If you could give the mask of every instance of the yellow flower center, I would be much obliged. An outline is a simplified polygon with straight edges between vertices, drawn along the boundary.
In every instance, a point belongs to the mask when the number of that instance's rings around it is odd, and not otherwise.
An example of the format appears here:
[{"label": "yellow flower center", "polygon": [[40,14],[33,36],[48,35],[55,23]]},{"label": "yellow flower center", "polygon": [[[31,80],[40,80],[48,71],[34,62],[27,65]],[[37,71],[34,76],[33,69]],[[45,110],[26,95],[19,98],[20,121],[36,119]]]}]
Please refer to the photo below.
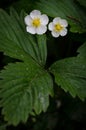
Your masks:
[{"label": "yellow flower center", "polygon": [[32,23],[33,26],[35,27],[39,27],[41,23],[39,18],[35,18]]},{"label": "yellow flower center", "polygon": [[58,23],[53,27],[55,27],[55,31],[60,32],[63,28],[64,27],[60,24]]}]

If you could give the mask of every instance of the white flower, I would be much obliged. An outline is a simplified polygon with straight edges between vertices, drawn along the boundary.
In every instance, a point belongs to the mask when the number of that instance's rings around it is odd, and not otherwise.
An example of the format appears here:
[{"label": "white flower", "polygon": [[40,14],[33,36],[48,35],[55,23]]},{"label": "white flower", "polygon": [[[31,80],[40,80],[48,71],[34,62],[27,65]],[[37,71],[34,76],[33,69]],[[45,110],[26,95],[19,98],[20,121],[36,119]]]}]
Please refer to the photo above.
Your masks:
[{"label": "white flower", "polygon": [[27,32],[31,33],[32,34],[44,34],[47,30],[47,26],[45,25],[47,25],[49,20],[47,15],[43,14],[41,14],[41,12],[37,10],[33,10],[30,14],[31,15],[27,15],[24,19],[26,26],[27,24],[26,28]]},{"label": "white flower", "polygon": [[65,36],[67,33],[67,29],[66,28],[68,25],[67,21],[64,19],[59,18],[61,17],[57,17],[53,19],[53,22],[49,23],[48,29],[50,30],[53,37],[59,37],[61,34],[61,36]]}]

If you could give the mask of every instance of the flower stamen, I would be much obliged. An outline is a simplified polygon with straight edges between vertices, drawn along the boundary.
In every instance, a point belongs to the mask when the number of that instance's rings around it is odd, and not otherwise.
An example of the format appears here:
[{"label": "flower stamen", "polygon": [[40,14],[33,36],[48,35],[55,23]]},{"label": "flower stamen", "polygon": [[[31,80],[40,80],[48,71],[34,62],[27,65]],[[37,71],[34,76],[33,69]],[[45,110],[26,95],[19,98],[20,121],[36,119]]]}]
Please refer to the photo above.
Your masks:
[{"label": "flower stamen", "polygon": [[32,25],[35,27],[39,27],[41,23],[39,18],[35,18],[34,20],[33,18]]},{"label": "flower stamen", "polygon": [[58,24],[55,24],[54,28],[56,32],[60,32],[63,28],[64,27],[60,25],[62,24],[56,23]]}]

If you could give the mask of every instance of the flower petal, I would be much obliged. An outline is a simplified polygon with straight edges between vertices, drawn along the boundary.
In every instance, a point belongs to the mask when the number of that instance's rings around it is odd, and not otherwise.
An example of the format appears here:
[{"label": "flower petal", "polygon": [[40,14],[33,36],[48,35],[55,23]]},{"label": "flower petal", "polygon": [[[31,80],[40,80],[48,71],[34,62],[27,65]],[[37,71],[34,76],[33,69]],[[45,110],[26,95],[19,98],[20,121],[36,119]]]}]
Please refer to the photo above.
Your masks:
[{"label": "flower petal", "polygon": [[55,24],[60,23],[58,22],[62,19],[59,17],[57,17],[53,19],[53,23]]},{"label": "flower petal", "polygon": [[41,14],[42,13],[38,10],[33,10],[30,14],[31,18],[36,18],[40,16]]},{"label": "flower petal", "polygon": [[27,15],[24,19],[24,20],[26,24],[27,25],[31,25],[32,21],[32,17],[31,19],[30,15]]},{"label": "flower petal", "polygon": [[59,21],[62,26],[67,27],[68,25],[68,24],[67,20],[63,19],[62,19]]},{"label": "flower petal", "polygon": [[67,33],[67,29],[65,27],[60,33],[61,36],[65,36]]},{"label": "flower petal", "polygon": [[51,32],[51,33],[53,37],[57,38],[58,36],[59,38],[59,33],[54,31]]},{"label": "flower petal", "polygon": [[36,29],[35,28],[31,26],[27,26],[26,28],[27,32],[31,33],[32,34],[36,34]]},{"label": "flower petal", "polygon": [[54,28],[54,25],[52,21],[50,24],[49,22],[48,28],[51,32]]},{"label": "flower petal", "polygon": [[49,21],[49,19],[47,15],[44,14],[40,16],[41,24],[43,25],[47,25]]},{"label": "flower petal", "polygon": [[47,31],[47,27],[43,25],[39,26],[41,27],[36,28],[36,33],[39,34],[43,34]]}]

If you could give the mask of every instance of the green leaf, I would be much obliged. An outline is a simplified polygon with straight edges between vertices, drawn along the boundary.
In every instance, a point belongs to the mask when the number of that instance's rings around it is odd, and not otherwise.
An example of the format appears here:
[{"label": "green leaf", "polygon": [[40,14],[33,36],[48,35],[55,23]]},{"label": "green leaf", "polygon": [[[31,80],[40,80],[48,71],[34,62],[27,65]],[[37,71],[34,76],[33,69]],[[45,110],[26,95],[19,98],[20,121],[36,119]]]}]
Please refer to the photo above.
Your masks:
[{"label": "green leaf", "polygon": [[9,64],[9,65],[5,67],[5,69],[1,71],[0,76],[1,79],[4,79],[0,81],[0,97],[1,99],[0,106],[3,107],[2,113],[5,115],[5,120],[7,120],[9,124],[17,125],[20,121],[26,122],[28,118],[29,114],[31,114],[33,110],[38,114],[43,110],[45,112],[49,104],[49,95],[52,95],[53,91],[53,85],[51,76],[49,74],[36,64],[34,62],[30,62],[30,61],[28,62],[12,64]]},{"label": "green leaf", "polygon": [[68,58],[55,62],[50,68],[50,72],[55,76],[55,82],[60,86],[61,86],[62,89],[65,89],[63,90],[67,92],[68,90],[69,92],[73,97],[77,96],[81,99],[84,100],[86,97],[86,53],[85,55],[86,49],[86,43],[82,45],[78,50],[78,52],[82,52],[76,57]]},{"label": "green leaf", "polygon": [[35,3],[35,1],[33,0],[18,0],[14,2],[12,2],[14,3],[10,5],[12,6],[19,12],[21,12],[22,8],[23,9],[28,12],[31,12],[29,11],[33,10],[33,6]]},{"label": "green leaf", "polygon": [[[15,10],[12,8],[11,7],[10,16],[4,11],[0,9],[0,45],[1,43],[0,48],[0,50],[5,52],[7,56],[8,55],[12,57],[13,56],[14,55],[10,53],[16,53],[16,55],[17,57],[13,57],[14,58],[15,58],[19,57],[16,52],[18,47],[22,52],[23,50],[25,54],[26,53],[30,56],[36,61],[40,64],[44,65],[45,63],[44,59],[46,59],[46,48],[45,46],[45,51],[43,47],[43,51],[41,48],[41,50],[44,55],[42,56],[44,56],[41,60],[40,52],[40,48],[39,50],[38,44],[43,44],[46,46],[46,40],[44,35],[41,36],[41,38],[40,43],[37,42],[38,39],[34,36],[33,36],[26,32],[26,28],[24,23],[24,19],[25,13],[23,12],[21,12],[21,16],[19,17]],[[14,50],[13,48],[14,46]],[[9,51],[11,52],[8,52]],[[18,53],[19,55],[19,52]]]},{"label": "green leaf", "polygon": [[79,57],[86,57],[86,41],[77,51],[78,52],[79,52],[78,58]]},{"label": "green leaf", "polygon": [[41,67],[45,64],[46,60],[47,53],[46,46],[46,37],[45,35],[39,36],[33,36],[27,33],[25,29],[24,20],[24,12],[21,12],[20,18],[18,15],[13,8],[12,10],[11,8],[10,17],[5,11],[1,10],[0,11],[0,51],[4,52],[4,54],[16,59],[19,59],[19,62],[15,63],[11,63],[6,66],[0,73],[0,106],[2,109],[2,114],[3,114],[6,121],[8,121],[8,124],[11,124],[16,125],[21,122],[26,122],[29,116],[30,115],[34,112],[36,114],[38,114],[43,111],[45,112],[46,111],[48,106],[49,106],[49,95],[53,96],[53,82],[51,77],[49,73]]},{"label": "green leaf", "polygon": [[37,2],[35,8],[39,9],[40,10],[45,13],[51,17],[60,17],[68,20],[69,25],[71,25],[70,31],[73,32],[78,32],[82,33],[82,32],[86,31],[86,21],[85,23],[86,19],[86,15],[84,11],[72,0],[53,0],[55,1],[51,0],[46,0],[48,1],[44,0],[40,0],[40,2]]}]

